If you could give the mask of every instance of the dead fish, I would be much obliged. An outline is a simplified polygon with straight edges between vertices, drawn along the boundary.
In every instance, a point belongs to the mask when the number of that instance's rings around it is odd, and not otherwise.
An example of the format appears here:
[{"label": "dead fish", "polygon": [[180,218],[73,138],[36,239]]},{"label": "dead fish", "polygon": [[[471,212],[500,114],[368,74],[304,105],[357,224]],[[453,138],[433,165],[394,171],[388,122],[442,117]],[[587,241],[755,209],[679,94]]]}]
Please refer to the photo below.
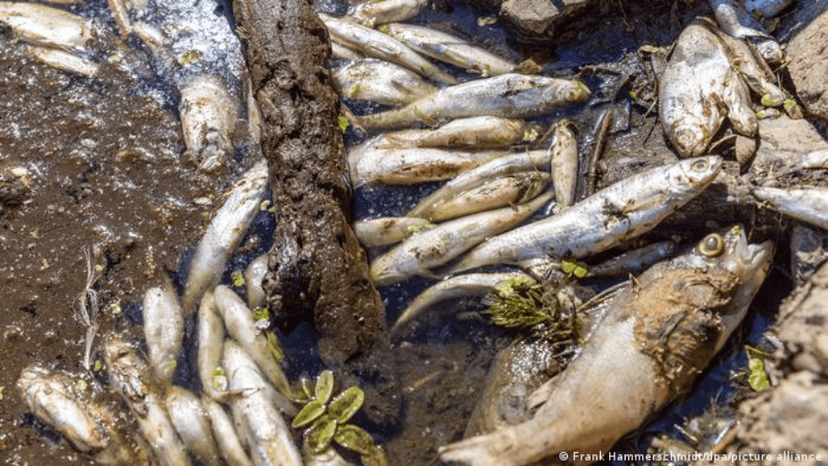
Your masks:
[{"label": "dead fish", "polygon": [[236,432],[233,422],[220,404],[213,399],[203,396],[202,401],[205,410],[210,419],[213,434],[222,457],[229,466],[253,466],[252,462],[245,451]]},{"label": "dead fish", "polygon": [[81,401],[72,388],[75,384],[67,377],[38,366],[30,366],[23,370],[17,382],[17,386],[30,411],[40,420],[59,433],[78,450],[85,453],[97,453],[109,447],[111,439],[108,427],[94,415],[99,409]]},{"label": "dead fish", "polygon": [[166,466],[189,466],[191,463],[185,447],[175,430],[167,412],[163,397],[160,393],[160,387],[156,385],[149,365],[138,353],[136,348],[117,335],[111,335],[106,341],[104,347],[105,360],[109,374],[110,384],[126,403],[138,423],[139,430],[150,446],[159,463]]},{"label": "dead fish", "polygon": [[490,179],[527,171],[548,172],[550,168],[551,152],[544,150],[523,152],[498,157],[475,168],[465,171],[446,183],[427,197],[423,198],[407,216],[427,218],[430,212],[437,206],[453,198],[464,191],[478,187]]},{"label": "dead fish", "polygon": [[233,151],[232,135],[235,129],[238,110],[227,88],[218,78],[211,76],[199,76],[181,88],[181,100],[179,106],[183,134],[189,157],[203,171],[212,172],[223,168],[228,157]]},{"label": "dead fish", "polygon": [[63,10],[43,5],[21,2],[17,3],[9,2],[0,2],[0,22],[11,28],[14,36],[27,43],[74,53],[86,51],[87,44],[93,39],[93,34],[87,21],[78,16]]},{"label": "dead fish", "polygon": [[706,236],[696,247],[676,258],[653,266],[636,279],[590,302],[585,306],[606,306],[603,316],[581,352],[561,375],[554,378],[529,398],[545,400],[531,420],[439,448],[440,459],[471,465],[524,465],[561,451],[596,454],[609,448],[622,436],[638,427],[670,401],[685,391],[723,345],[743,318],[752,299],[766,276],[772,257],[772,243],[748,244],[741,226]]},{"label": "dead fish", "polygon": [[376,148],[399,148],[420,147],[455,148],[479,150],[486,149],[507,148],[517,144],[533,142],[539,137],[540,126],[536,124],[517,119],[488,116],[479,116],[454,120],[436,129],[415,129],[405,130],[383,134],[376,142]]},{"label": "dead fish", "polygon": [[579,161],[578,148],[578,143],[572,128],[573,122],[563,119],[556,124],[553,137],[552,148],[551,170],[556,201],[561,208],[570,207],[574,202],[577,185]]},{"label": "dead fish", "polygon": [[604,262],[588,268],[587,277],[601,277],[626,276],[639,273],[650,266],[673,255],[676,249],[676,242],[668,240],[651,244],[623,253]]},{"label": "dead fish", "polygon": [[420,293],[406,308],[400,315],[389,333],[392,339],[400,337],[407,326],[435,304],[442,301],[463,297],[474,296],[482,296],[488,294],[498,283],[515,280],[525,280],[529,283],[534,283],[535,279],[523,272],[506,272],[502,273],[474,273],[458,275],[444,279]]},{"label": "dead fish", "polygon": [[733,65],[738,71],[739,75],[752,90],[761,97],[762,105],[768,107],[780,106],[790,100],[780,88],[773,82],[776,78],[763,58],[754,56],[753,52],[743,40],[736,39],[726,34],[719,34],[719,36],[728,47],[730,60]]},{"label": "dead fish", "polygon": [[198,344],[197,363],[199,376],[204,392],[211,397],[216,399],[220,396],[222,391],[214,378],[217,370],[221,364],[223,343],[225,338],[225,329],[212,292],[207,292],[202,299],[198,313]]},{"label": "dead fish", "polygon": [[264,306],[266,299],[266,294],[262,287],[262,281],[267,272],[268,259],[267,254],[262,254],[250,262],[246,268],[244,273],[247,301],[249,308],[254,310]]},{"label": "dead fish", "polygon": [[192,315],[204,292],[218,284],[228,259],[246,233],[259,210],[265,195],[269,178],[266,160],[262,159],[257,162],[235,183],[221,208],[217,211],[204,235],[197,245],[191,262],[182,300],[182,306],[186,315]]},{"label": "dead fish", "polygon": [[546,189],[550,178],[548,174],[541,172],[529,171],[493,179],[478,186],[462,192],[425,212],[419,214],[433,222],[440,222],[511,205],[518,205],[533,199]]},{"label": "dead fish", "polygon": [[766,205],[772,209],[787,216],[824,229],[828,229],[828,189],[819,187],[801,188],[787,188],[755,187],[750,189],[754,197],[763,203],[759,206]]},{"label": "dead fish", "polygon": [[290,428],[267,396],[266,381],[255,363],[240,346],[228,339],[223,352],[223,365],[227,374],[230,389],[239,393],[229,399],[235,421],[238,426],[239,435],[246,439],[254,463],[259,466],[302,466],[302,460],[298,448],[293,442]]},{"label": "dead fish", "polygon": [[765,29],[752,12],[748,11],[742,3],[731,0],[709,0],[712,9],[717,23],[726,34],[738,39],[748,39],[756,42],[757,49],[764,59],[771,63],[781,63],[784,58],[784,54],[779,43],[765,31]]},{"label": "dead fish", "polygon": [[422,231],[412,236],[396,247],[374,260],[370,265],[371,278],[378,285],[388,285],[418,274],[428,274],[428,269],[445,264],[464,252],[478,244],[486,238],[512,228],[523,221],[551,200],[553,195],[548,193],[524,204],[514,207],[508,207],[466,216],[442,224],[432,229]]},{"label": "dead fish", "polygon": [[484,77],[493,76],[512,72],[517,65],[455,36],[429,28],[410,24],[392,23],[385,26],[389,35],[397,39],[414,50],[433,59],[453,65],[470,72],[480,74]]},{"label": "dead fish", "polygon": [[273,356],[270,346],[274,345],[274,350],[281,352],[277,340],[270,341],[257,326],[252,312],[238,295],[227,286],[218,285],[213,292],[217,309],[222,317],[228,334],[243,348],[258,365],[262,372],[285,399],[280,405],[280,409],[294,409],[289,400],[292,395],[287,379],[279,364]]},{"label": "dead fish", "polygon": [[[584,102],[592,94],[581,81],[510,73],[493,77],[476,80],[448,87],[431,96],[412,103],[402,108],[360,117],[360,123],[368,130],[399,128],[421,123],[432,125],[440,121],[475,116],[486,115],[513,118],[525,118],[544,115],[557,108]],[[463,105],[456,104],[463,101]]]},{"label": "dead fish", "polygon": [[351,181],[355,188],[374,181],[393,185],[412,184],[449,179],[463,171],[480,165],[493,159],[503,156],[507,152],[498,150],[480,151],[458,151],[430,148],[379,149],[374,146],[377,140],[370,140],[348,152],[348,160]]},{"label": "dead fish", "polygon": [[793,0],[745,0],[745,10],[750,14],[764,18],[771,18],[777,15],[782,11],[793,3]]},{"label": "dead fish", "polygon": [[373,58],[367,58],[350,62],[335,70],[332,75],[335,87],[343,97],[354,100],[374,102],[381,105],[398,106],[407,104],[436,93],[440,88],[425,81],[419,74],[390,62]]},{"label": "dead fish", "polygon": [[348,47],[342,45],[335,42],[331,42],[331,57],[335,59],[346,60],[360,60],[365,58],[363,54],[359,52]]},{"label": "dead fish", "polygon": [[657,167],[629,177],[598,192],[558,214],[491,238],[466,254],[460,261],[449,269],[446,273],[455,273],[484,265],[511,264],[529,267],[533,262],[565,258],[578,259],[603,251],[652,229],[663,219],[701,192],[712,182],[722,165],[722,158],[718,156],[706,156]]},{"label": "dead fish", "polygon": [[145,292],[143,300],[143,308],[144,334],[150,362],[157,377],[165,383],[169,383],[174,375],[178,358],[181,351],[184,334],[184,314],[171,283],[167,282],[162,287],[152,287]]},{"label": "dead fish", "polygon": [[338,42],[347,47],[355,49],[367,55],[388,61],[409,69],[425,77],[449,84],[456,84],[456,79],[397,40],[379,31],[365,27],[347,19],[339,18],[319,13],[320,17],[329,31],[332,41]]},{"label": "dead fish", "polygon": [[751,136],[757,132],[758,122],[750,106],[750,97],[748,89],[731,64],[727,47],[704,21],[696,20],[686,27],[677,40],[668,64],[659,81],[659,113],[664,132],[674,146],[683,157],[693,157],[703,154],[725,118],[724,108],[735,129],[743,135]]},{"label": "dead fish", "polygon": [[98,70],[98,65],[91,61],[84,59],[66,51],[36,46],[22,46],[23,52],[48,66],[73,74],[86,77],[90,77],[96,74]]},{"label": "dead fish", "polygon": [[165,400],[171,420],[180,437],[188,449],[192,453],[206,466],[219,466],[221,462],[209,419],[199,397],[184,388],[175,385],[171,385],[165,388]]},{"label": "dead fish", "polygon": [[353,227],[358,239],[366,247],[374,247],[385,246],[398,243],[409,237],[413,234],[422,230],[433,228],[435,225],[429,221],[421,218],[405,217],[382,217],[377,219],[361,220],[353,223]]},{"label": "dead fish", "polygon": [[368,27],[373,27],[377,25],[408,20],[418,15],[428,5],[428,0],[368,0],[355,6],[349,14]]}]

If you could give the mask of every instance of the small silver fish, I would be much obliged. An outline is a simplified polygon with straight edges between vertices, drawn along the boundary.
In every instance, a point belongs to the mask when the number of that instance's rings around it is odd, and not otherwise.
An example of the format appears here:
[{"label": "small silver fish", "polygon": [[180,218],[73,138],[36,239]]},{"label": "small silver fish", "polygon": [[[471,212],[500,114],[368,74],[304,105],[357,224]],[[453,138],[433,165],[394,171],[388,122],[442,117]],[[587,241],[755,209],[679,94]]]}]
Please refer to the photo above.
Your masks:
[{"label": "small silver fish", "polygon": [[512,228],[523,221],[551,200],[553,195],[548,193],[516,207],[508,207],[466,216],[442,224],[432,229],[422,231],[412,236],[388,252],[372,261],[370,268],[371,278],[378,285],[386,285],[397,282],[418,274],[427,274],[429,269],[446,263],[478,244],[486,238]]},{"label": "small silver fish", "polygon": [[753,196],[761,202],[760,206],[766,205],[775,211],[809,224],[817,226],[823,229],[828,229],[828,189],[819,187],[803,188],[786,188],[756,187],[751,189]]},{"label": "small silver fish", "polygon": [[24,46],[22,49],[24,53],[53,68],[73,74],[86,77],[90,77],[96,74],[98,70],[98,65],[91,61],[84,59],[73,54],[62,50],[53,49],[36,46]]},{"label": "small silver fish", "polygon": [[206,292],[199,307],[198,316],[198,343],[197,364],[199,376],[204,392],[210,397],[218,399],[221,395],[222,390],[218,387],[215,378],[215,371],[221,366],[223,344],[225,337],[225,329],[212,292]]},{"label": "small silver fish", "polygon": [[488,77],[512,72],[517,65],[455,36],[429,28],[410,24],[393,23],[386,26],[388,34],[420,53],[435,59],[458,67],[464,70]]},{"label": "small silver fish", "polygon": [[369,56],[389,61],[409,69],[425,77],[449,84],[456,84],[456,79],[397,40],[379,31],[368,28],[346,18],[338,18],[321,13],[318,14],[329,31],[332,41],[338,42],[347,47],[355,49]]},{"label": "small silver fish", "polygon": [[578,143],[572,128],[573,123],[565,118],[556,123],[553,139],[551,169],[556,201],[561,208],[570,207],[574,202],[577,185],[579,164]]},{"label": "small silver fish", "polygon": [[212,76],[199,76],[181,88],[181,99],[179,108],[184,138],[189,156],[203,171],[212,172],[223,168],[228,157],[233,151],[232,137],[238,116],[238,109],[226,86],[217,78]]},{"label": "small silver fish", "polygon": [[389,333],[392,339],[400,337],[409,324],[438,302],[456,298],[472,296],[482,296],[488,294],[498,283],[515,280],[525,280],[529,283],[534,283],[535,279],[523,272],[505,272],[503,273],[476,273],[464,274],[444,279],[420,293],[406,308],[400,315]]},{"label": "small silver fish", "polygon": [[268,185],[269,175],[266,161],[262,159],[257,162],[235,183],[221,208],[217,211],[204,235],[197,245],[191,262],[182,300],[185,317],[195,312],[204,292],[218,284],[228,259],[246,233],[259,210]]},{"label": "small silver fish", "polygon": [[250,262],[246,268],[244,274],[247,299],[247,303],[250,309],[257,309],[264,306],[266,301],[266,295],[262,285],[262,281],[268,270],[268,257],[266,253],[259,256]]},{"label": "small silver fish", "polygon": [[748,244],[741,227],[736,226],[723,234],[713,233],[701,240],[698,246],[676,258],[653,266],[636,279],[588,302],[585,306],[604,306],[603,316],[580,353],[562,374],[552,379],[533,394],[528,402],[530,407],[540,399],[545,402],[528,421],[442,447],[439,451],[441,460],[471,465],[494,465],[513,466],[529,464],[561,451],[595,454],[608,449],[622,436],[637,428],[651,416],[687,389],[719,350],[744,317],[771,264],[773,247],[771,243]]},{"label": "small silver fish", "polygon": [[267,382],[254,362],[240,346],[228,339],[223,352],[223,365],[227,373],[230,389],[240,394],[230,398],[231,407],[239,435],[246,439],[254,463],[259,466],[302,466],[302,460],[298,449],[293,441],[290,429],[267,395]]},{"label": "small silver fish", "polygon": [[421,218],[405,217],[382,217],[377,219],[361,220],[354,223],[353,227],[359,241],[366,247],[374,247],[385,246],[398,243],[409,237],[415,233],[425,229],[433,228],[435,225],[429,221]]},{"label": "small silver fish", "polygon": [[335,70],[333,76],[334,85],[343,97],[354,100],[374,102],[382,105],[395,106],[405,105],[438,92],[438,87],[425,81],[421,76],[414,72],[393,63],[372,58],[367,58],[350,62]]},{"label": "small silver fish", "polygon": [[457,148],[479,150],[484,149],[507,148],[521,143],[534,142],[538,137],[541,126],[518,119],[489,116],[478,116],[454,120],[438,128],[431,130],[412,129],[383,134],[376,144],[377,148],[397,148],[420,147]]},{"label": "small silver fish", "polygon": [[0,22],[11,28],[15,37],[24,42],[74,53],[85,52],[88,44],[93,38],[92,30],[86,20],[78,16],[57,8],[37,4],[21,2],[0,2]]},{"label": "small silver fish", "polygon": [[455,178],[447,182],[437,190],[421,200],[407,216],[420,217],[427,217],[428,213],[437,206],[465,191],[478,187],[490,179],[527,171],[548,172],[550,168],[551,152],[546,150],[536,150],[507,155],[499,157],[460,174]]},{"label": "small silver fish", "polygon": [[165,400],[171,420],[180,437],[188,449],[192,453],[206,466],[220,466],[221,462],[209,419],[199,397],[184,388],[175,385],[171,385],[165,388]]},{"label": "small silver fish", "polygon": [[222,457],[229,466],[253,466],[253,463],[248,456],[243,447],[230,417],[219,403],[209,397],[203,396],[202,400],[205,410],[210,419],[212,429],[216,444],[221,453]]},{"label": "small silver fish", "polygon": [[608,249],[622,242],[640,235],[650,230],[671,213],[700,193],[712,182],[722,165],[722,157],[708,156],[683,161],[654,168],[627,178],[604,189],[555,215],[491,238],[466,254],[457,264],[451,267],[447,273],[455,273],[484,265],[513,264],[528,267],[532,262],[566,258],[579,259]]},{"label": "small silver fish", "polygon": [[[489,78],[476,80],[448,87],[431,96],[412,103],[402,108],[360,117],[360,123],[368,130],[399,128],[421,123],[432,125],[442,120],[446,120],[485,115],[513,118],[524,118],[544,115],[557,108],[577,104],[586,100],[592,94],[581,81],[510,73]],[[463,101],[463,105],[456,104]]]},{"label": "small silver fish", "polygon": [[167,282],[162,287],[152,287],[145,292],[143,300],[143,308],[144,333],[150,362],[157,377],[166,383],[170,382],[175,372],[177,361],[181,351],[184,334],[184,314],[171,283]]}]

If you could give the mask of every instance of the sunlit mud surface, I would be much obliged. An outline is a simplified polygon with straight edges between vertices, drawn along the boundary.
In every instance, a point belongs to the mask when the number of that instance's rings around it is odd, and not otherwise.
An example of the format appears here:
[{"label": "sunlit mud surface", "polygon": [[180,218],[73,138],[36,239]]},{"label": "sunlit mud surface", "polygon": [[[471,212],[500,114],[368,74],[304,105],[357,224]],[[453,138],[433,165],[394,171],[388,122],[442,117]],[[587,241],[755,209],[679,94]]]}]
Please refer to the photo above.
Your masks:
[{"label": "sunlit mud surface", "polygon": [[[18,204],[0,206],[0,264],[3,298],[0,303],[0,394],[0,463],[20,465],[94,464],[29,413],[14,385],[22,369],[32,363],[84,376],[97,393],[108,394],[104,372],[83,370],[86,328],[77,317],[79,298],[87,286],[89,267],[97,279],[94,286],[101,304],[99,337],[115,329],[129,332],[141,341],[140,299],[144,291],[167,275],[180,287],[188,256],[227,187],[241,170],[241,165],[209,177],[186,161],[177,106],[179,98],[171,82],[156,76],[149,64],[140,80],[120,66],[122,60],[132,64],[132,53],[145,54],[139,43],[119,40],[113,20],[106,19],[94,46],[102,68],[94,79],[78,78],[47,67],[23,55],[10,37],[0,38],[0,167],[25,167],[31,172],[30,189]],[[607,183],[674,157],[666,146],[655,112],[628,99],[630,89],[641,91],[655,84],[648,72],[649,62],[637,53],[640,45],[669,46],[687,22],[699,14],[710,14],[707,2],[603,2],[594,12],[561,27],[555,40],[525,39],[500,26],[477,26],[477,18],[492,15],[468,6],[439,1],[415,20],[467,34],[479,44],[518,61],[531,57],[550,75],[582,75],[595,97],[574,114],[582,150],[590,150],[597,117],[606,109],[614,114],[602,175]],[[393,464],[429,464],[439,446],[460,439],[482,388],[492,356],[512,339],[482,318],[480,301],[445,302],[392,348],[397,380],[395,391],[381,392],[400,410],[380,416],[381,424],[362,414],[355,419],[385,447]],[[708,408],[713,397],[725,402],[734,392],[731,374],[742,372],[738,384],[744,388],[744,344],[763,346],[761,334],[773,321],[780,302],[791,289],[786,233],[758,227],[760,237],[778,240],[775,265],[747,320],[691,396],[642,433],[667,432],[678,437],[673,425]],[[404,189],[359,189],[355,209],[357,219],[403,214],[436,184]],[[316,376],[320,369],[310,326],[302,324],[284,339],[292,379]],[[434,281],[420,278],[380,289],[391,324],[411,299]],[[266,250],[273,220],[263,215],[226,271],[241,270],[251,257]],[[657,240],[680,232],[693,239],[707,233],[705,219],[691,214],[692,225],[670,226],[650,237]],[[128,430],[133,421],[118,398],[108,393],[109,405]],[[642,451],[645,437],[640,432],[618,443],[620,451]],[[186,362],[176,374],[176,383],[198,389]],[[108,18],[105,2],[89,2],[83,13]],[[745,223],[754,218],[753,212],[717,213]],[[345,138],[350,147],[362,139],[349,129]],[[326,11],[341,11],[342,5],[327,5]],[[102,359],[95,344],[91,361]],[[185,351],[182,360],[192,362],[193,355]],[[185,344],[192,341],[192,323]]]}]

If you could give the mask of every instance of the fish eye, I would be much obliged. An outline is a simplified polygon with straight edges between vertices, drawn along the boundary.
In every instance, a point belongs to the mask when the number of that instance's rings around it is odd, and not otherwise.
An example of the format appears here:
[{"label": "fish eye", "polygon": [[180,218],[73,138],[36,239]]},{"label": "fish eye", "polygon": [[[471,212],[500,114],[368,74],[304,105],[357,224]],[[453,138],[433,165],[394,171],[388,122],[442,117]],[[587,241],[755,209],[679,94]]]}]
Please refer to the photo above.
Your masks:
[{"label": "fish eye", "polygon": [[705,257],[715,257],[721,254],[724,249],[724,240],[720,234],[712,233],[705,237],[699,244],[699,250]]},{"label": "fish eye", "polygon": [[692,163],[691,168],[693,171],[698,172],[704,172],[708,170],[709,168],[709,164],[707,160],[705,159],[701,159]]}]

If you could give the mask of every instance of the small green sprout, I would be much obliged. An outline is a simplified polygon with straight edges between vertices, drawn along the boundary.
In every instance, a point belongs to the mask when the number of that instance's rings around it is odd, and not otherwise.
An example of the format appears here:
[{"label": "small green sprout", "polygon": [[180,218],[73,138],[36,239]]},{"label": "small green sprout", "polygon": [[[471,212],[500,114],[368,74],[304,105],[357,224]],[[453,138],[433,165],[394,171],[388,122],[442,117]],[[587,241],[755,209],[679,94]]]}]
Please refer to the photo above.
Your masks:
[{"label": "small green sprout", "polygon": [[390,27],[386,24],[381,26],[377,29],[381,32],[385,34],[389,34],[390,30]]},{"label": "small green sprout", "polygon": [[226,390],[228,383],[227,379],[224,372],[222,368],[218,367],[211,372],[211,384],[214,390],[218,391],[222,391]]},{"label": "small green sprout", "polygon": [[524,132],[523,137],[523,141],[526,142],[533,142],[537,141],[538,137],[539,136],[537,131],[533,128],[529,130]]},{"label": "small green sprout", "polygon": [[478,26],[479,27],[483,27],[488,25],[492,25],[497,23],[497,19],[496,15],[491,17],[478,17],[476,21]]},{"label": "small green sprout", "polygon": [[321,454],[331,447],[331,441],[360,454],[363,465],[369,466],[389,464],[383,450],[375,444],[370,434],[358,426],[347,423],[364,404],[364,392],[358,387],[350,387],[332,399],[334,384],[333,372],[325,370],[318,377],[312,394],[306,382],[296,402],[305,404],[290,424],[295,428],[306,428],[305,434],[309,446],[314,453]]},{"label": "small green sprout", "polygon": [[233,271],[231,274],[231,281],[233,286],[239,288],[239,287],[243,287],[245,284],[245,279],[243,273],[240,271]]},{"label": "small green sprout", "polygon": [[773,98],[770,94],[766,94],[761,97],[761,104],[765,107],[774,107],[779,106],[784,104],[784,101]]},{"label": "small green sprout", "polygon": [[638,95],[637,91],[633,90],[630,90],[629,93],[630,98],[633,100],[638,100]]},{"label": "small green sprout", "polygon": [[95,360],[93,367],[93,371],[96,372],[98,372],[102,370],[103,368],[103,363],[99,360]]},{"label": "small green sprout", "polygon": [[570,277],[574,276],[578,278],[582,278],[586,276],[588,272],[587,266],[584,263],[572,260],[563,260],[561,263],[561,270]]},{"label": "small green sprout", "polygon": [[787,99],[783,104],[783,108],[787,110],[792,108],[792,107],[796,106],[796,101],[793,99]]},{"label": "small green sprout", "polygon": [[196,51],[190,51],[182,56],[179,61],[179,65],[185,66],[196,62],[200,60],[201,56],[200,52]]},{"label": "small green sprout", "polygon": [[339,117],[338,115],[338,125],[341,132],[344,133],[350,125],[350,124],[349,120],[345,117],[340,115]]}]

